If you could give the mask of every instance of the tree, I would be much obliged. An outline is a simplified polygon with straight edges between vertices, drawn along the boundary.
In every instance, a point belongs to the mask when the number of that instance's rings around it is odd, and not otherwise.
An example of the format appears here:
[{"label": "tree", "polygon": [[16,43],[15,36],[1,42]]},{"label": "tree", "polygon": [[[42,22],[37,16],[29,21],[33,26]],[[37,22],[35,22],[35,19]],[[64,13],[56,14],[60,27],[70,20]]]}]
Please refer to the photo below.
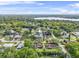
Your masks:
[{"label": "tree", "polygon": [[30,40],[32,39],[25,39],[24,44],[24,46],[29,48],[33,48],[33,41]]},{"label": "tree", "polygon": [[79,51],[79,47],[77,46],[79,46],[79,42],[69,42],[71,43],[67,43],[65,47],[66,47],[67,51],[68,50],[72,57],[77,58],[79,57],[79,53],[78,55]]}]

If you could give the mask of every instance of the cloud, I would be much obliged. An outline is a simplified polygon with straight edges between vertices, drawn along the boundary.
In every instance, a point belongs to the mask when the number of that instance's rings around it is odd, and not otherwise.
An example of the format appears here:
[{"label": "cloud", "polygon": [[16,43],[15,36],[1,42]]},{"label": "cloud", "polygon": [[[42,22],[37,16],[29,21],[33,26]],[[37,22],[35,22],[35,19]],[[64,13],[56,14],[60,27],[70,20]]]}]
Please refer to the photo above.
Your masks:
[{"label": "cloud", "polygon": [[38,3],[38,5],[44,5],[44,3]]},{"label": "cloud", "polygon": [[29,1],[31,2],[27,1],[28,2],[22,1],[0,1],[0,5],[11,5],[15,4],[13,5],[18,4],[24,4],[22,3],[27,4],[34,4],[36,2],[33,2]]},{"label": "cloud", "polygon": [[29,10],[24,11],[20,11],[8,10],[2,10],[1,12],[0,10],[0,14],[32,14],[32,11],[27,11]]},{"label": "cloud", "polygon": [[42,3],[34,1],[0,1],[0,5],[10,5],[21,4],[33,4],[40,5],[44,5],[44,3]]},{"label": "cloud", "polygon": [[28,1],[26,0],[0,0],[0,2],[5,1],[3,2],[8,1]]},{"label": "cloud", "polygon": [[61,9],[63,10],[53,11],[38,11],[26,10],[0,10],[0,14],[79,14],[79,11],[69,10]]},{"label": "cloud", "polygon": [[[70,10],[63,7],[60,8],[59,7],[54,7],[53,8],[51,6],[48,6],[44,3],[43,2],[38,2],[38,1],[17,1],[17,0],[15,1],[15,0],[11,0],[9,1],[9,0],[6,0],[6,1],[3,0],[3,1],[0,0],[0,14],[79,14],[79,11],[77,10],[77,11],[73,9],[71,9]],[[36,5],[39,5],[39,7],[31,7],[31,6],[30,7],[28,6],[26,7],[24,6],[24,7],[20,7],[19,4],[21,5],[21,4],[24,4],[24,5],[33,5],[36,6]],[[79,8],[79,3],[70,4],[69,6],[76,7]],[[12,5],[12,4],[15,5],[15,4],[18,4],[17,6],[9,6],[8,8],[7,6],[2,6],[2,5]],[[42,5],[44,5],[43,7]],[[2,7],[1,6],[2,6]],[[49,10],[50,9],[50,10]]]},{"label": "cloud", "polygon": [[20,1],[21,3],[30,4],[36,4],[36,2],[34,1]]},{"label": "cloud", "polygon": [[79,3],[73,3],[75,4],[70,4],[71,7],[79,8]]},{"label": "cloud", "polygon": [[15,4],[19,4],[21,2],[12,1],[14,2],[10,1],[0,1],[0,5],[10,5]]},{"label": "cloud", "polygon": [[79,14],[79,10],[70,9],[69,11],[69,9],[61,8],[50,8],[51,11],[52,9],[52,13],[57,14]]},{"label": "cloud", "polygon": [[59,10],[59,13],[62,14],[79,14],[79,11],[74,10],[70,10],[63,9]]},{"label": "cloud", "polygon": [[0,2],[5,1],[3,2],[8,1],[38,1],[36,0],[0,0]]},{"label": "cloud", "polygon": [[[26,4],[33,4],[40,5],[44,5],[44,3],[42,3],[34,1],[22,1]],[[20,2],[21,2],[21,1],[20,0]]]}]

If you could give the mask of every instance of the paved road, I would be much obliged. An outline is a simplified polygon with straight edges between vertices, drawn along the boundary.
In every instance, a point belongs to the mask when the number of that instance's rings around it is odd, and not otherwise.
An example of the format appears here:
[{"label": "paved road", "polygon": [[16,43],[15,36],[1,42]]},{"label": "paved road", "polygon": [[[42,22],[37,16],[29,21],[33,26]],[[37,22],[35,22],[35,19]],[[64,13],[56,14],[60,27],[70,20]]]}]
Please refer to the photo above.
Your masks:
[{"label": "paved road", "polygon": [[59,47],[61,48],[63,53],[66,54],[66,58],[71,58],[71,56],[69,52],[65,49],[64,45],[63,45],[58,41],[60,40],[62,40],[57,38],[52,34],[52,37],[56,40],[57,40]]},{"label": "paved road", "polygon": [[67,50],[65,49],[64,45],[63,45],[60,43],[58,43],[59,47],[63,50],[61,51],[64,52],[64,55],[65,53],[67,58],[71,58],[71,56]]},{"label": "paved road", "polygon": [[[20,43],[24,44],[24,41],[18,41],[14,40],[10,41],[6,41],[5,38],[1,38],[3,39],[0,39],[1,42],[15,42],[17,43],[12,46],[16,46],[20,44]],[[10,45],[14,43],[9,43],[11,44],[7,44]],[[0,46],[2,46],[1,44]]]}]

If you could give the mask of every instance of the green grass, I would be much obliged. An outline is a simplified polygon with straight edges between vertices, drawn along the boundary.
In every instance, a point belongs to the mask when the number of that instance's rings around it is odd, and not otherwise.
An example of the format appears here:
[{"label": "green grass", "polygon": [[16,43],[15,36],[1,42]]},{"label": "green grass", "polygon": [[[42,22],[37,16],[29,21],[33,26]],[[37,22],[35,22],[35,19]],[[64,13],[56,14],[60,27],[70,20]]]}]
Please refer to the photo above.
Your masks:
[{"label": "green grass", "polygon": [[8,41],[13,39],[8,36],[5,36],[5,40],[7,40]]},{"label": "green grass", "polygon": [[[43,54],[39,56],[41,57],[39,58],[58,58],[62,56],[61,54],[62,52],[60,48],[55,48],[51,49],[36,49],[36,52],[40,53],[38,54]],[[52,55],[55,54],[56,52],[57,56]]]},{"label": "green grass", "polygon": [[[45,52],[53,52],[60,53],[62,51],[58,48],[55,48],[51,49],[46,49],[45,48]],[[36,49],[36,51],[41,52],[43,52],[44,50],[44,49]]]},{"label": "green grass", "polygon": [[76,38],[75,36],[71,36],[70,40],[74,40],[75,42]]}]

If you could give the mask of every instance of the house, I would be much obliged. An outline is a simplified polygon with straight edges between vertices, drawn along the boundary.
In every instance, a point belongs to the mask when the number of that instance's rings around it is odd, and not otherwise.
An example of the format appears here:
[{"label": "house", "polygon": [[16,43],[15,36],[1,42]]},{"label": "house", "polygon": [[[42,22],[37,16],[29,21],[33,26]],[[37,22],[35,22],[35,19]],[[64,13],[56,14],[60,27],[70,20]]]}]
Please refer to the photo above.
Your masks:
[{"label": "house", "polygon": [[42,35],[50,36],[52,34],[50,32],[46,31],[42,33],[44,34]]},{"label": "house", "polygon": [[42,43],[35,43],[34,47],[37,48],[43,48],[43,47]]},{"label": "house", "polygon": [[11,35],[15,33],[15,31],[13,30],[8,30],[4,31],[4,36],[7,35]]},{"label": "house", "polygon": [[15,35],[16,33],[16,31],[12,30],[8,30],[4,32],[4,35]]},{"label": "house", "polygon": [[38,29],[38,32],[37,30],[34,36],[36,37],[34,38],[41,39],[43,36],[43,34],[41,29]]},{"label": "house", "polygon": [[8,48],[13,46],[15,44],[11,43],[6,44],[8,43],[6,43],[2,45],[4,46],[2,47]]},{"label": "house", "polygon": [[58,47],[58,44],[51,40],[47,40],[47,42],[45,46],[47,49],[56,48]]},{"label": "house", "polygon": [[71,32],[77,37],[79,37],[79,32]]},{"label": "house", "polygon": [[19,40],[18,39],[20,40],[22,36],[17,32],[13,30],[9,30],[5,32],[6,35],[15,40]]},{"label": "house", "polygon": [[17,32],[13,32],[10,36],[12,38],[16,40],[20,40],[22,36]]},{"label": "house", "polygon": [[23,29],[26,30],[31,30],[35,27],[31,26],[23,26]]},{"label": "house", "polygon": [[45,28],[39,27],[41,28],[38,28],[34,36],[36,36],[34,37],[38,39],[41,38],[39,39],[44,38],[45,39],[49,37],[50,35],[51,37],[51,32],[47,31]]},{"label": "house", "polygon": [[20,49],[24,47],[24,45],[21,41],[17,46],[17,49]]},{"label": "house", "polygon": [[65,32],[67,31],[63,31],[60,33],[62,38],[68,38],[69,37],[69,33]]},{"label": "house", "polygon": [[19,39],[20,40],[22,36],[20,35],[16,35],[15,34],[14,39],[17,40]]},{"label": "house", "polygon": [[70,41],[66,39],[67,40],[63,40],[64,43],[68,43]]},{"label": "house", "polygon": [[35,37],[38,38],[42,38],[43,34],[40,32],[36,32]]},{"label": "house", "polygon": [[56,48],[59,46],[55,43],[47,43],[45,47],[49,49]]}]

